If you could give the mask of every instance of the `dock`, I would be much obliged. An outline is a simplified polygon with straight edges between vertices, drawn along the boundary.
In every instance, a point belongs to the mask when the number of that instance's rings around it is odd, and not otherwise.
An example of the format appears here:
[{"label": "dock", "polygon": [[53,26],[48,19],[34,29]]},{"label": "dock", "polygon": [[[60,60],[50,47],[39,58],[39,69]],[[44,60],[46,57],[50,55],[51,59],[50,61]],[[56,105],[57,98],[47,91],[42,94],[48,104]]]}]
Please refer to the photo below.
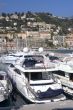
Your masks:
[{"label": "dock", "polygon": [[73,110],[73,100],[66,100],[66,101],[52,102],[45,104],[34,104],[28,105],[24,105],[16,110]]},{"label": "dock", "polygon": [[73,100],[64,100],[66,101],[52,102],[44,104],[30,104],[14,107],[16,106],[8,107],[1,107],[0,110],[73,110]]}]

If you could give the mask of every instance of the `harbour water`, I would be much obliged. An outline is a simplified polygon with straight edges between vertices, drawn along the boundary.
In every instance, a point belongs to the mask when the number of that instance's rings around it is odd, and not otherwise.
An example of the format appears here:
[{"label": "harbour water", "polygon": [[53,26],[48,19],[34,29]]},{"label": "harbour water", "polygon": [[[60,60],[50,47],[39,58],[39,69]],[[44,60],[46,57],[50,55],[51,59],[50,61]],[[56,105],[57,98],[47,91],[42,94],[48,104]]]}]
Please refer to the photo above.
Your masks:
[{"label": "harbour water", "polygon": [[61,53],[67,54],[65,53],[73,53],[73,49],[52,49],[49,51]]}]

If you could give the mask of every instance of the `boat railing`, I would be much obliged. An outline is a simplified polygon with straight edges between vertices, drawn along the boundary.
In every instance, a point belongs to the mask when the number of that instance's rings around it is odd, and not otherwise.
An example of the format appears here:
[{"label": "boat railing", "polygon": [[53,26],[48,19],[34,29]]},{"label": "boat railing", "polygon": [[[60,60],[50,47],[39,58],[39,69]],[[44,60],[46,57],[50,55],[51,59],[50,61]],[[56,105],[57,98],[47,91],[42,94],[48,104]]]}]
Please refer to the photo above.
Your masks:
[{"label": "boat railing", "polygon": [[38,96],[36,92],[30,87],[29,83],[26,84],[27,90],[28,90],[36,97],[34,98],[38,98]]},{"label": "boat railing", "polygon": [[5,90],[2,89],[4,88],[0,88],[0,94],[3,95],[5,94]]},{"label": "boat railing", "polygon": [[55,66],[45,66],[47,67],[43,66],[42,67],[40,66],[30,66],[28,67],[22,66],[26,69],[24,70],[35,69],[52,69],[53,68],[54,70]]},{"label": "boat railing", "polygon": [[[26,84],[27,91],[29,93],[30,90],[31,94],[32,94],[31,97],[35,101],[35,99],[38,99],[39,100],[39,97],[38,94],[34,91],[34,89],[31,88],[30,84],[28,82]],[[32,95],[34,95],[32,96]],[[30,95],[30,94],[29,94]],[[34,97],[33,97],[34,96]]]},{"label": "boat railing", "polygon": [[8,94],[9,93],[8,88],[5,88],[5,87],[0,80],[1,87],[0,88],[0,94]]},{"label": "boat railing", "polygon": [[24,63],[23,66],[25,69],[50,69],[55,68],[55,65],[54,64],[42,63],[34,63],[36,64],[31,65],[33,64],[29,65],[31,64],[26,65]]}]

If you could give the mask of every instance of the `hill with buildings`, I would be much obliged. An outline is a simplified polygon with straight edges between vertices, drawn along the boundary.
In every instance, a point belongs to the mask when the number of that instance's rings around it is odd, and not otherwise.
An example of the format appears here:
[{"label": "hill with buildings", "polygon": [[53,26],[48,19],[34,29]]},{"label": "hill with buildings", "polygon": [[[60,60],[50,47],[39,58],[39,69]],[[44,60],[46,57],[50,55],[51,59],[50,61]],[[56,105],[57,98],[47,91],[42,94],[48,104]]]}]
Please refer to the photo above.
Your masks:
[{"label": "hill with buildings", "polygon": [[[55,16],[50,13],[43,13],[45,12],[39,13],[33,13],[28,11],[27,13],[21,12],[23,13],[16,13],[18,12],[13,13],[9,14],[11,13],[2,13],[0,16],[0,32],[1,34],[1,30],[8,32],[11,31],[19,32],[20,31],[30,30],[31,32],[31,30],[34,31],[39,31],[40,26],[39,25],[38,23],[42,23],[42,26],[44,23],[48,24],[55,25],[55,29],[53,26],[52,29],[54,30],[58,27],[60,27],[61,28],[58,34],[63,35],[68,33],[70,31],[68,30],[69,28],[72,29],[73,27],[73,18],[59,17]],[[31,27],[30,29],[30,25],[31,23]]]},{"label": "hill with buildings", "polygon": [[[32,46],[38,47],[37,46],[54,47],[66,46],[65,47],[71,46],[72,48],[73,44],[72,41],[73,43],[72,37],[73,35],[71,35],[73,30],[73,18],[71,17],[72,18],[62,17],[54,16],[53,14],[49,13],[40,12],[36,13],[38,12],[33,13],[29,11],[27,13],[21,12],[23,13],[14,12],[16,13],[1,13],[0,16],[0,42],[2,42],[7,43],[4,45],[11,45],[11,48],[13,48],[13,45],[17,44],[13,42],[17,42],[17,37],[19,42],[20,41],[22,41],[18,44],[21,45],[25,46],[24,42],[26,41],[26,38],[28,43],[28,45],[30,41],[30,44],[29,46],[33,47]],[[70,41],[69,39],[70,37]]]}]

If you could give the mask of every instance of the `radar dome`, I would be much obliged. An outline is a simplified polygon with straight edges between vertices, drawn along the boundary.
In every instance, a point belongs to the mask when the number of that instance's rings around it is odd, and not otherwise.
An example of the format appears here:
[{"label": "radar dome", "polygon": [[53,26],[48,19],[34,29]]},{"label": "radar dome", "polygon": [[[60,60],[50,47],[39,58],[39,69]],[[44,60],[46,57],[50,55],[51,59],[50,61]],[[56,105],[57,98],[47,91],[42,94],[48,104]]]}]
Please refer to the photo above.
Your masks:
[{"label": "radar dome", "polygon": [[28,52],[28,47],[25,47],[23,50],[23,52]]},{"label": "radar dome", "polygon": [[43,53],[43,48],[41,46],[39,49],[40,54],[42,51]]}]

